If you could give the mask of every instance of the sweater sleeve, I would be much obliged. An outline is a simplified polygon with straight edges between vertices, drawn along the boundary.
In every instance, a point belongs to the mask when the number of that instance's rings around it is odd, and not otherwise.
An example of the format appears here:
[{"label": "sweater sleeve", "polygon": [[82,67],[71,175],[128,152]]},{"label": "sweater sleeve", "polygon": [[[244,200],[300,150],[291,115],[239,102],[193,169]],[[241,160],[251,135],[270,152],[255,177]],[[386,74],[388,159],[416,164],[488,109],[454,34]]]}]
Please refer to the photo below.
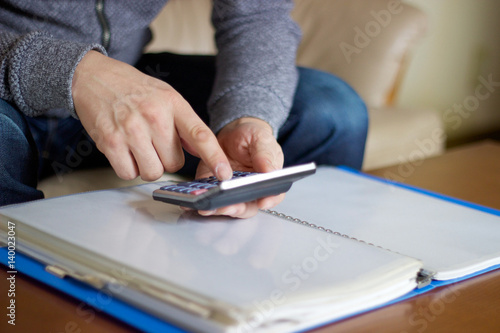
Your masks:
[{"label": "sweater sleeve", "polygon": [[212,21],[216,31],[215,39],[218,50],[216,63],[217,73],[213,90],[208,106],[210,117],[210,127],[216,133],[229,122],[242,117],[255,117],[265,120],[272,126],[275,136],[289,114],[297,82],[296,56],[297,48],[300,38],[300,30],[290,17],[290,12],[293,6],[293,0],[215,0],[212,15]]},{"label": "sweater sleeve", "polygon": [[73,75],[78,63],[88,51],[93,50],[106,54],[104,48],[97,44],[84,44],[54,39],[48,34],[41,32],[32,32],[22,35],[4,31],[0,31],[0,98],[12,103],[27,116],[35,116],[40,115],[49,110],[60,109],[68,110],[72,116],[76,117],[71,91]]}]

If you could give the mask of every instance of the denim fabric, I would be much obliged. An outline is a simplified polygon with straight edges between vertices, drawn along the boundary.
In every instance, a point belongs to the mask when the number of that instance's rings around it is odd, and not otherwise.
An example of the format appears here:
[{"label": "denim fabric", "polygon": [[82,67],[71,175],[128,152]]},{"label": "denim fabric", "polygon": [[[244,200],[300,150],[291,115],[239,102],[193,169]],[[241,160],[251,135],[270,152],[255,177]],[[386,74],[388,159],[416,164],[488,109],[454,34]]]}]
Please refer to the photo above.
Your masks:
[{"label": "denim fabric", "polygon": [[[320,165],[344,165],[359,169],[362,164],[368,121],[366,107],[358,95],[342,80],[332,75],[312,69],[299,68],[299,82],[290,114],[278,134],[278,141],[282,145],[285,157],[285,166],[313,161]],[[0,205],[15,203],[43,198],[43,194],[36,189],[37,180],[53,174],[63,181],[64,174],[82,168],[110,166],[105,157],[98,150],[83,128],[79,121],[73,118],[26,117],[8,103],[0,99]],[[166,53],[154,55],[145,55],[137,65],[139,69],[150,75],[163,79],[181,93],[204,121],[208,122],[206,103],[210,94],[215,72],[214,58],[207,56],[179,56]],[[199,160],[187,154],[185,167],[178,172],[193,177]]]},{"label": "denim fabric", "polygon": [[42,179],[52,175],[56,175],[59,181],[64,181],[64,175],[73,172],[74,170],[109,166],[109,163],[106,158],[97,148],[92,140],[83,127],[80,121],[71,117],[64,118],[44,117],[26,117],[29,126],[35,142],[38,153],[38,179]]},{"label": "denim fabric", "polygon": [[0,206],[2,205],[39,199],[43,198],[43,192],[36,190],[37,180],[37,166],[38,168],[36,148],[27,123],[23,115],[4,100],[0,99]]},{"label": "denim fabric", "polygon": [[[278,134],[278,140],[284,150],[285,166],[314,161],[319,165],[343,165],[358,169],[362,167],[368,124],[368,117],[365,104],[354,90],[341,79],[333,75],[317,70],[299,67],[299,81],[290,114]],[[136,66],[139,70],[168,82],[186,99],[204,122],[209,122],[206,103],[211,91],[211,85],[215,76],[215,59],[211,56],[184,56],[169,53],[145,54]],[[178,173],[190,176],[195,174],[198,159],[186,153],[186,164]]]},{"label": "denim fabric", "polygon": [[342,165],[361,170],[368,127],[368,117],[366,108],[364,103],[354,90],[341,79],[330,74],[316,70],[304,68],[299,68],[299,81],[290,115],[278,133],[278,140],[284,152],[286,166],[314,161],[319,165]]}]

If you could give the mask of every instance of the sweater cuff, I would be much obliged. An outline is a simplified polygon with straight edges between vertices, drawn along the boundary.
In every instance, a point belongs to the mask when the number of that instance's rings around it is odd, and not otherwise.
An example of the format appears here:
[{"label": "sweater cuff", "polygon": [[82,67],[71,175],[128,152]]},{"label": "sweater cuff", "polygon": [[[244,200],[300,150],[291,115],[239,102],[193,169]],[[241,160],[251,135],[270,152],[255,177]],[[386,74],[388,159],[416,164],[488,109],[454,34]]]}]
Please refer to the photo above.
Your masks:
[{"label": "sweater cuff", "polygon": [[25,36],[16,47],[16,55],[12,58],[10,66],[12,70],[9,83],[15,103],[23,113],[29,116],[36,116],[53,109],[66,109],[72,116],[76,117],[72,96],[72,80],[77,65],[88,51],[93,50],[106,54],[105,48],[97,44],[84,44],[55,39],[45,33],[34,32]]},{"label": "sweater cuff", "polygon": [[225,93],[221,96],[210,101],[209,105],[210,127],[214,133],[218,133],[223,127],[231,122],[240,118],[247,117],[258,118],[267,122],[272,127],[274,136],[277,137],[279,129],[284,123],[289,113],[289,106],[284,105],[283,101],[277,95],[270,92],[269,88],[256,85],[249,85],[245,86],[237,86]]}]

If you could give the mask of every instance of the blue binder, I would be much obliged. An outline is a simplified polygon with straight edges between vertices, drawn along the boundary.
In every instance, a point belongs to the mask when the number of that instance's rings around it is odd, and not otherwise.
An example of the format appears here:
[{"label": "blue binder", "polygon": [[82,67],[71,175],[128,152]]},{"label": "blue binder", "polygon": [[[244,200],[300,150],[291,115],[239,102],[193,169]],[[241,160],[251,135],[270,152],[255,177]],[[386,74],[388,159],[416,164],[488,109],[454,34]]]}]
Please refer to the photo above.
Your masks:
[{"label": "blue binder", "polygon": [[[184,332],[186,331],[142,310],[106,294],[106,305],[98,301],[102,298],[101,291],[69,277],[62,279],[46,271],[43,264],[19,252],[15,252],[15,265],[13,274],[20,272],[26,275],[94,307],[99,310],[112,316],[135,328],[145,332]],[[364,174],[360,172],[346,168],[338,168],[342,171],[404,188],[441,200],[452,202],[494,215],[500,216],[500,211],[436,193],[405,184],[387,180]],[[468,279],[499,268],[500,265],[495,265],[479,271],[456,279],[441,281],[432,281],[428,286],[414,290],[405,295],[380,306],[375,307],[370,310],[405,300],[433,289]],[[0,263],[4,265],[8,273],[12,271],[8,266],[8,250],[3,246],[0,250]],[[330,322],[324,322],[321,326],[365,312],[357,312]]]}]

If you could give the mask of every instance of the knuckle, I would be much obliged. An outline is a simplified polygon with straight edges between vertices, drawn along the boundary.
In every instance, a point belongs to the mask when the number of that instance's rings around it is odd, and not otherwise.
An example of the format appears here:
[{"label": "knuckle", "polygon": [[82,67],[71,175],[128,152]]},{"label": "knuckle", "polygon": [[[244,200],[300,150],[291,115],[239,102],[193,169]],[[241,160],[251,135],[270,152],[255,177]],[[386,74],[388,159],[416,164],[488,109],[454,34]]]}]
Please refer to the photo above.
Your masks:
[{"label": "knuckle", "polygon": [[179,146],[170,151],[171,152],[167,155],[163,155],[162,162],[164,170],[165,171],[169,173],[173,173],[181,169],[185,162],[184,152],[183,151],[181,147]]},{"label": "knuckle", "polygon": [[176,91],[172,89],[164,89],[159,91],[159,95],[158,93],[154,100],[160,105],[168,110],[168,111],[173,112],[177,110],[181,110],[187,103],[181,95]]},{"label": "knuckle", "polygon": [[136,178],[137,178],[138,174],[136,171],[132,170],[118,170],[116,172],[119,178],[123,179],[124,180],[132,180]]},{"label": "knuckle", "polygon": [[145,181],[153,181],[159,179],[163,174],[163,170],[159,169],[155,169],[157,170],[149,170],[148,172],[142,173],[141,174],[141,179]]},{"label": "knuckle", "polygon": [[157,108],[157,103],[154,98],[150,98],[152,99],[145,99],[136,102],[136,109],[142,114],[146,114]]},{"label": "knuckle", "polygon": [[127,117],[122,121],[122,127],[124,131],[125,134],[129,136],[135,137],[139,136],[142,132],[136,117],[131,115]]},{"label": "knuckle", "polygon": [[141,99],[141,100],[136,102],[136,109],[142,114],[146,114],[152,112],[154,112],[160,109],[161,103],[156,96],[153,95],[146,98]]},{"label": "knuckle", "polygon": [[191,127],[189,132],[191,137],[195,140],[203,142],[207,142],[211,139],[212,133],[210,129],[206,126],[205,125],[200,123],[201,124],[196,124]]},{"label": "knuckle", "polygon": [[172,89],[165,89],[161,91],[161,92],[163,100],[167,101],[175,107],[180,105],[178,104],[182,104],[186,102],[185,101],[179,93]]},{"label": "knuckle", "polygon": [[166,163],[164,166],[166,172],[173,173],[181,169],[184,164],[184,162],[168,162],[170,163]]},{"label": "knuckle", "polygon": [[156,124],[161,123],[162,114],[162,110],[155,105],[151,105],[146,110],[145,108],[143,112],[143,116],[148,124]]},{"label": "knuckle", "polygon": [[99,147],[99,149],[108,150],[115,150],[120,147],[123,143],[122,137],[118,133],[112,132],[114,133],[109,133],[102,138],[97,144],[100,146],[102,143],[102,147]]},{"label": "knuckle", "polygon": [[164,168],[159,159],[155,157],[149,156],[151,157],[142,157],[140,161],[136,160],[139,167],[139,171],[141,179],[145,181],[152,181],[156,180],[162,176],[164,171]]}]

